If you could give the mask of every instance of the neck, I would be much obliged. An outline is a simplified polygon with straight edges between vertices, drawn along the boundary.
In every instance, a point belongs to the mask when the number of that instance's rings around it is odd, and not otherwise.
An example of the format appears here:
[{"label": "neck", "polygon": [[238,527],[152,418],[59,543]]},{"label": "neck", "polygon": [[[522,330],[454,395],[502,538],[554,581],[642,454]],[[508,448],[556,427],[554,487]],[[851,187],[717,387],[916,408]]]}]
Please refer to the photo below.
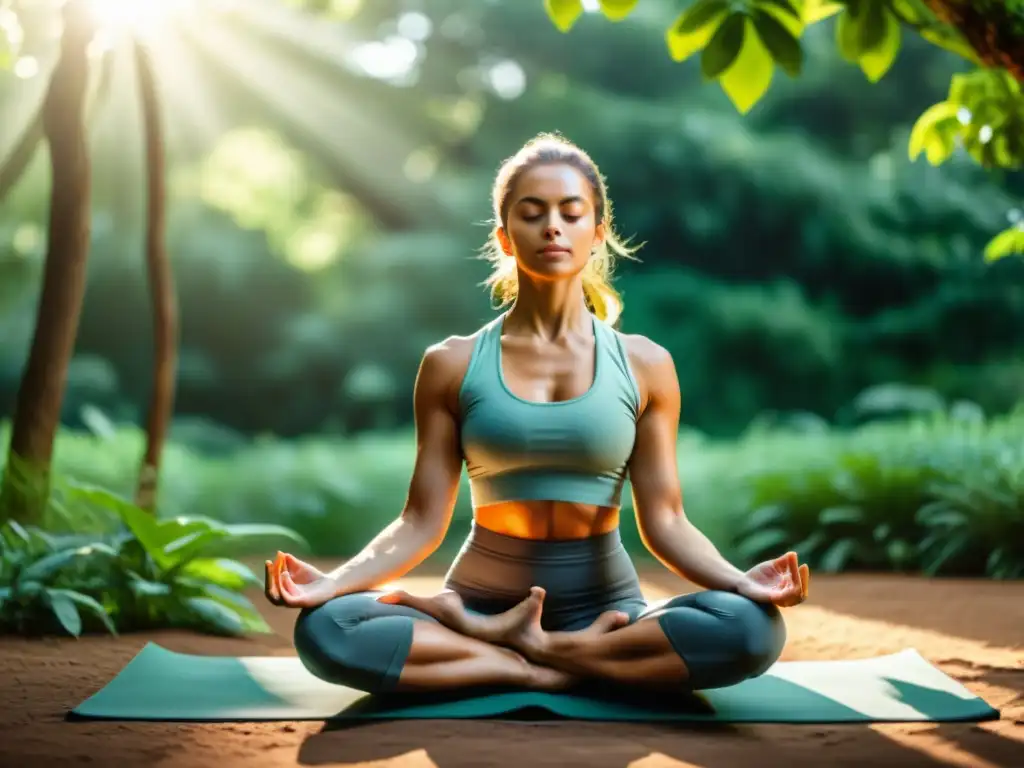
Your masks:
[{"label": "neck", "polygon": [[591,326],[591,314],[586,305],[581,280],[577,279],[570,281],[560,282],[539,286],[527,280],[520,279],[517,297],[506,317],[505,330],[541,336],[547,339],[554,339],[573,334],[589,334]]}]

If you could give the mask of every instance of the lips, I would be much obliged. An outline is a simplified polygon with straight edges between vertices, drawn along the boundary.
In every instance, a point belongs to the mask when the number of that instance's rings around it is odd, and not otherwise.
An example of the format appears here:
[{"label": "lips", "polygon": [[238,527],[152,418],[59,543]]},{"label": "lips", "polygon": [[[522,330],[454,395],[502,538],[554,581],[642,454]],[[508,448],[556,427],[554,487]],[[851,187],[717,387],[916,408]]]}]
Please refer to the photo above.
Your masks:
[{"label": "lips", "polygon": [[549,245],[541,251],[542,254],[551,256],[571,254],[570,249],[561,246],[553,245]]}]

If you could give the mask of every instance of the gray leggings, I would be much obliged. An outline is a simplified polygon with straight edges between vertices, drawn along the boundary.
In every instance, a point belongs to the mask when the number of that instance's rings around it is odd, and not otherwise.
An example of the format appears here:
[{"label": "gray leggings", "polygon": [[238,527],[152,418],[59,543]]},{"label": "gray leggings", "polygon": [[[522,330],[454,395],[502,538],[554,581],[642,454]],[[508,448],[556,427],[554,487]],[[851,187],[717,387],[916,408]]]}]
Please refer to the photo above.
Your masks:
[{"label": "gray leggings", "polygon": [[[458,592],[468,610],[488,615],[505,611],[523,599],[534,584],[546,590],[541,626],[548,631],[575,631],[589,626],[603,611],[624,611],[633,622],[654,617],[689,671],[688,690],[725,687],[762,674],[779,658],[786,640],[786,628],[777,607],[758,603],[731,592],[707,590],[681,595],[650,605],[644,600],[633,564],[622,544],[618,530],[582,540],[542,541],[514,538],[474,526],[445,578],[445,588]],[[394,690],[412,643],[414,620],[437,621],[412,607],[377,603],[380,590],[344,595],[299,613],[294,632],[295,649],[305,668],[321,679],[372,693]]]}]

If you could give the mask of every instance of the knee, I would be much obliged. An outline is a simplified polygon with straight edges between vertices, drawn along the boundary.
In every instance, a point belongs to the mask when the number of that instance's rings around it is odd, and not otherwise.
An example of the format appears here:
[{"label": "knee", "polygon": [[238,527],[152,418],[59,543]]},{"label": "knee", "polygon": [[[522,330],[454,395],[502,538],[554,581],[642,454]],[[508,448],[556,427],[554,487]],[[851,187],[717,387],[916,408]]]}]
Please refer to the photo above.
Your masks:
[{"label": "knee", "polygon": [[393,687],[411,642],[411,626],[407,627],[408,618],[400,616],[377,616],[362,610],[362,603],[374,598],[356,595],[349,595],[300,612],[293,631],[293,642],[300,661],[311,674],[324,681],[372,693],[380,693]]},{"label": "knee", "polygon": [[709,592],[706,598],[709,603],[731,615],[730,625],[735,642],[738,667],[744,671],[746,677],[755,677],[767,671],[780,657],[787,638],[786,627],[781,610],[775,605],[757,602],[743,596],[728,592]]},{"label": "knee", "polygon": [[300,611],[293,630],[293,641],[298,657],[306,669],[316,677],[334,684],[351,685],[347,672],[352,665],[347,662],[354,656],[353,637],[354,625],[339,617],[337,608],[329,603],[311,608],[305,608]]},{"label": "knee", "polygon": [[691,684],[697,689],[718,688],[737,684],[748,678],[759,676],[778,660],[786,640],[786,631],[780,610],[773,605],[761,604],[734,593],[713,591],[690,594],[678,604],[669,606],[661,617],[661,623],[674,648],[681,654],[689,669]]}]

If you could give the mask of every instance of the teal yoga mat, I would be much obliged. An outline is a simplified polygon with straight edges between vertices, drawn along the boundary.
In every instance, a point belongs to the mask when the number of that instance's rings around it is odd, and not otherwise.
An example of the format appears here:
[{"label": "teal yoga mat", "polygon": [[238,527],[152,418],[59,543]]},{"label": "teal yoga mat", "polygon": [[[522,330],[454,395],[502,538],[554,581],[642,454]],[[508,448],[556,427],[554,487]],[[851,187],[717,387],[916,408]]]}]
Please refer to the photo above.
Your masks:
[{"label": "teal yoga mat", "polygon": [[999,712],[920,656],[914,649],[867,659],[832,661],[779,661],[762,676],[731,687],[669,697],[627,692],[552,693],[513,691],[377,696],[321,681],[307,672],[296,657],[227,657],[177,653],[152,642],[146,645],[110,683],[71,711],[73,717],[131,720],[191,721],[352,720],[364,719],[521,717],[524,713],[573,719],[619,721],[697,721],[743,723],[807,723],[941,721],[979,721],[999,718]]}]

